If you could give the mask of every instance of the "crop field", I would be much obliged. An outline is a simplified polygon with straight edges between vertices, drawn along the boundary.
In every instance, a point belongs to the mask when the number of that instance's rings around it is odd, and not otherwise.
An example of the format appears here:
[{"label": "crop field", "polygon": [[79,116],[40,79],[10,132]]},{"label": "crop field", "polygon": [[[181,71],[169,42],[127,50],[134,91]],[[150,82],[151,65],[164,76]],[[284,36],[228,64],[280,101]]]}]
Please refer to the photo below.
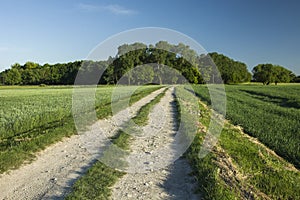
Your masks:
[{"label": "crop field", "polygon": [[[72,101],[73,87],[57,87],[0,87],[0,167],[0,172],[6,171],[7,169],[17,167],[24,161],[33,157],[33,153],[44,148],[48,145],[62,139],[63,137],[70,136],[76,132],[74,121],[72,114]],[[108,117],[111,113],[111,98],[114,87],[110,86],[102,86],[97,88],[95,96],[95,108],[98,118]],[[130,103],[134,102],[153,91],[159,88],[159,86],[153,86],[141,87],[134,86],[130,87],[124,87],[118,95],[125,100],[130,98]],[[125,105],[121,105],[118,109],[122,109]],[[130,94],[134,91],[133,95]]]},{"label": "crop field", "polygon": [[[265,87],[264,86],[236,85],[226,86],[227,106],[226,116],[233,124],[241,126],[246,133],[257,138],[263,143],[299,168],[300,166],[300,111],[300,85],[289,85]],[[205,86],[196,86],[195,91],[200,98],[206,102],[210,103],[208,92]]]},{"label": "crop field", "polygon": [[[299,155],[299,132],[300,128],[299,119],[300,113],[299,106],[299,85],[292,85],[268,87],[241,85],[231,86],[226,86],[227,102],[227,118],[231,120],[226,123],[218,141],[212,152],[202,159],[198,159],[198,153],[201,148],[202,144],[210,119],[210,111],[200,103],[201,114],[200,121],[203,127],[196,136],[194,141],[186,155],[194,168],[194,172],[198,179],[199,184],[199,188],[205,199],[295,199],[299,199],[300,190]],[[203,86],[195,86],[195,90],[198,97],[203,101],[210,103],[207,87]],[[246,134],[242,133],[239,127],[245,130],[251,137]],[[230,123],[232,122],[240,126],[234,126]],[[272,150],[281,156],[279,158]]]}]

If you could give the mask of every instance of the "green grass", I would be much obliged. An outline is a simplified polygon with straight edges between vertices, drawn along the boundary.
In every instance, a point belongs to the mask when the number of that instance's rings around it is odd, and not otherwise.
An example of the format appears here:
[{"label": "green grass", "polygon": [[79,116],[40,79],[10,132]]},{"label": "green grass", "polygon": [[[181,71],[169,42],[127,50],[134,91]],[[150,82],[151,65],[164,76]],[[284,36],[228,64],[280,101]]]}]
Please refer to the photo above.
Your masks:
[{"label": "green grass", "polygon": [[260,191],[268,196],[272,199],[300,199],[300,175],[299,171],[293,169],[289,163],[276,157],[260,145],[255,144],[242,135],[239,130],[235,129],[231,126],[227,124],[220,138],[220,144],[228,154],[232,158],[238,169],[245,177],[242,183],[247,188],[254,187],[256,191]]},{"label": "green grass", "polygon": [[[293,164],[300,169],[300,110],[300,85],[291,85],[266,86],[238,85],[226,86],[227,104],[227,111],[226,116],[233,124],[242,126],[248,134],[257,138],[263,143]],[[195,86],[195,90],[200,99],[206,102],[210,103],[208,92],[206,86]]]},{"label": "green grass", "polygon": [[[120,168],[126,167],[126,163],[122,163],[123,158],[130,152],[130,139],[133,139],[129,133],[133,132],[131,131],[138,132],[132,122],[139,126],[145,126],[148,121],[148,116],[151,110],[160,100],[165,94],[166,90],[157,96],[147,104],[141,107],[136,115],[129,121],[123,125],[123,129],[119,129],[116,134],[112,139],[112,143],[121,149],[125,150],[125,152],[117,150],[115,146],[109,146],[103,154],[104,156],[91,167],[84,176],[77,180],[74,185],[72,192],[65,199],[108,199],[111,195],[111,187],[118,179],[122,177],[125,173],[111,168],[110,166],[113,166]],[[101,162],[101,161],[105,160],[105,163],[113,162],[109,167]]]},{"label": "green grass", "polygon": [[[56,142],[66,137],[76,134],[76,130],[73,117],[71,112],[72,102],[72,95],[73,89],[70,87],[47,87],[43,88],[39,87],[1,87],[0,90],[0,166],[0,173],[20,166],[24,161],[33,159],[36,152],[43,149],[47,146]],[[98,118],[103,118],[111,115],[111,94],[114,88],[110,86],[106,87],[97,87],[96,94],[96,112]],[[137,101],[160,87],[149,86],[141,87],[131,86],[129,87],[124,87],[120,101],[125,100],[131,104]],[[127,104],[119,103],[118,110],[125,108]],[[132,96],[129,95],[135,90]]]},{"label": "green grass", "polygon": [[[274,154],[263,145],[248,139],[251,138],[243,133],[238,129],[227,122],[221,134],[217,145],[212,152],[202,159],[199,158],[198,154],[202,146],[203,142],[210,119],[210,113],[208,109],[200,104],[200,108],[202,112],[200,120],[202,126],[207,127],[200,129],[186,155],[193,167],[194,171],[193,173],[197,176],[199,184],[199,188],[204,199],[241,199],[245,198],[264,199],[300,199],[300,175],[299,171],[286,161]],[[258,90],[252,86],[227,86],[226,89],[230,91],[229,96],[238,95],[237,91],[233,88],[239,88],[250,87],[247,89]],[[232,112],[233,108],[228,100],[228,113]],[[206,92],[203,86],[197,86],[199,90],[202,89],[202,95]],[[279,90],[282,94],[286,94],[283,89]],[[289,88],[289,90],[297,90],[297,88]],[[267,94],[270,89],[266,89]],[[263,104],[266,106],[271,104]],[[246,114],[252,114],[251,112]]]},{"label": "green grass", "polygon": [[81,199],[101,199],[105,200],[109,198],[108,197],[111,191],[110,192],[110,187],[116,182],[118,178],[123,177],[124,173],[111,168],[107,166],[100,162],[96,162],[88,171],[87,174],[78,180],[77,180],[73,186],[73,192],[66,197],[66,200]]},{"label": "green grass", "polygon": [[[216,160],[216,155],[211,153],[202,159],[199,158],[199,154],[206,134],[206,130],[210,122],[210,114],[209,110],[205,109],[202,104],[199,104],[198,100],[193,97],[193,94],[189,92],[181,87],[176,87],[176,100],[178,108],[181,114],[179,117],[180,122],[186,135],[190,134],[193,138],[192,137],[191,145],[187,151],[184,156],[188,159],[193,169],[192,175],[196,176],[199,187],[198,191],[204,199],[232,199],[235,195],[228,186],[219,180],[217,172],[217,167],[214,163],[215,158]],[[194,110],[201,111],[200,118],[201,125],[195,126],[194,121],[199,122],[199,116],[195,116]]]}]

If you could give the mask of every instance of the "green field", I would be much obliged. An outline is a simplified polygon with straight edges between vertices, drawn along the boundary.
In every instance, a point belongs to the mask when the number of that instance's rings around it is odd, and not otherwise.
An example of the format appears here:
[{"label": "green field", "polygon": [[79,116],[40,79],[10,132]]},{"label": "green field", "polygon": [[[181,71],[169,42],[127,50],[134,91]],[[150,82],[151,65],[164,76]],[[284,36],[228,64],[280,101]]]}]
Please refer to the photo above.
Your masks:
[{"label": "green field", "polygon": [[[268,87],[241,85],[230,86],[226,86],[227,102],[227,118],[235,124],[240,126],[250,135],[257,137],[259,141],[252,138],[241,132],[239,128],[234,126],[227,122],[221,134],[218,142],[216,146],[205,158],[201,159],[198,156],[210,119],[210,111],[201,104],[199,105],[202,112],[200,119],[202,126],[187,154],[199,182],[199,189],[203,194],[205,199],[299,199],[300,188],[299,157],[299,132],[300,128],[299,121],[300,112],[299,107],[299,93],[300,89],[299,85],[277,86]],[[207,87],[203,86],[195,86],[195,90],[198,97],[203,101],[210,103]],[[285,159],[283,159],[274,154],[273,150]],[[293,163],[298,169],[297,169],[289,163]],[[265,147],[265,143],[271,150]]]},{"label": "green field", "polygon": [[[253,85],[228,85],[226,87],[227,105],[226,118],[230,120],[233,124],[241,126],[246,133],[257,138],[263,143],[299,168],[300,168],[300,97],[300,85],[263,86]],[[208,92],[206,86],[196,86],[195,91],[202,101],[210,103]]]},{"label": "green field", "polygon": [[[20,166],[24,161],[33,158],[35,152],[44,148],[48,145],[60,140],[64,137],[69,136],[76,133],[72,111],[72,100],[73,88],[64,86],[60,87],[57,86],[53,87],[1,87],[0,90],[0,163],[0,173],[12,168]],[[111,114],[111,98],[114,87],[110,86],[101,86],[97,88],[95,97],[95,109],[98,118],[106,117]],[[148,86],[144,87],[130,86],[119,91],[119,98],[125,101],[130,99],[130,104],[147,95],[161,86]],[[125,108],[126,105],[120,104],[117,109]],[[134,92],[132,96],[130,95]]]}]

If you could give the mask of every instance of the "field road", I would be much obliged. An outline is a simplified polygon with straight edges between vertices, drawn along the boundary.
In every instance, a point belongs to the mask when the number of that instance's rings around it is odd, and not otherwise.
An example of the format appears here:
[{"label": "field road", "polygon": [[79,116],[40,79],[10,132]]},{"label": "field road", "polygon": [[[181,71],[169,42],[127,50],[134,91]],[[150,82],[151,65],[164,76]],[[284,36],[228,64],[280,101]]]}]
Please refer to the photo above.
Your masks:
[{"label": "field road", "polygon": [[63,199],[66,194],[70,192],[72,184],[95,162],[95,155],[92,155],[86,147],[91,146],[97,148],[101,148],[101,145],[105,145],[105,140],[101,141],[99,137],[95,143],[89,139],[93,138],[94,132],[97,128],[101,127],[106,136],[113,136],[114,132],[118,129],[120,124],[132,118],[142,106],[148,103],[164,90],[163,88],[154,92],[140,100],[128,108],[117,113],[117,114],[110,118],[97,121],[84,135],[75,135],[69,138],[66,138],[40,152],[35,160],[29,164],[25,164],[18,169],[11,171],[0,176],[0,199]]},{"label": "field road", "polygon": [[[112,198],[116,200],[119,199],[161,199],[187,199],[191,200],[196,199],[201,199],[200,196],[194,193],[197,184],[195,179],[190,174],[192,171],[187,161],[183,158],[176,159],[178,156],[178,148],[176,148],[176,140],[177,114],[176,105],[174,102],[174,88],[170,88],[166,93],[159,103],[155,105],[149,116],[148,124],[143,129],[142,137],[137,136],[130,144],[131,152],[127,159],[129,166],[127,170],[129,172],[125,175],[114,185],[113,190]],[[183,152],[179,152],[180,156]]]}]

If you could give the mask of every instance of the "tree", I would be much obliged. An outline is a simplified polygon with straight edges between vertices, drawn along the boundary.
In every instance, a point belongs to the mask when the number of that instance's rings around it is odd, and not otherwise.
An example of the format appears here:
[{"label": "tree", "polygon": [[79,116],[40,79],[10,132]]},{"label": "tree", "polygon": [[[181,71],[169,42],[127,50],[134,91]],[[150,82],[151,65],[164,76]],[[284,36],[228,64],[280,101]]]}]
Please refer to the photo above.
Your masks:
[{"label": "tree", "polygon": [[132,72],[132,75],[133,83],[138,85],[143,84],[151,83],[153,81],[154,77],[154,73],[153,66],[149,65],[143,65],[141,66],[135,67]]},{"label": "tree", "polygon": [[258,82],[262,82],[264,85],[268,85],[271,83],[276,83],[274,84],[281,83],[287,83],[291,81],[295,75],[289,70],[281,66],[277,65],[273,65],[268,63],[269,64],[260,64],[254,67],[252,71],[253,73],[253,79]]},{"label": "tree", "polygon": [[150,49],[149,62],[152,63],[156,63],[156,67],[154,67],[155,77],[158,80],[159,84],[163,84],[163,79],[164,75],[163,70],[160,66],[166,64],[166,62],[170,47],[168,43],[164,41],[159,41],[161,42],[156,43],[155,48]]},{"label": "tree", "polygon": [[288,83],[295,78],[295,75],[289,70],[284,68],[284,67],[277,65],[275,66],[273,66],[273,70],[275,75],[275,84],[282,82],[280,83]]},{"label": "tree", "polygon": [[25,69],[34,69],[39,67],[39,64],[37,63],[31,62],[29,61],[25,63],[24,68]]},{"label": "tree", "polygon": [[21,75],[19,71],[15,68],[13,68],[5,72],[3,76],[5,83],[5,84],[10,85],[15,85],[20,84],[22,79],[21,80]]},{"label": "tree", "polygon": [[130,52],[122,55],[113,62],[114,68],[113,72],[115,77],[118,79],[116,80],[118,80],[124,76],[126,76],[127,80],[127,83],[123,83],[122,81],[122,84],[126,84],[130,85],[131,83],[132,76],[130,71],[134,66],[134,61],[132,56]]},{"label": "tree", "polygon": [[[214,62],[218,69],[221,75],[223,82],[227,84],[233,84],[238,83],[249,82],[251,79],[251,75],[247,68],[246,64],[238,61],[236,61],[222,54],[219,54],[215,52],[208,54]],[[214,74],[218,70],[213,70]],[[215,76],[219,76],[216,73]]]},{"label": "tree", "polygon": [[13,69],[14,68],[18,70],[19,70],[23,67],[18,63],[16,63],[12,65],[11,68]]},{"label": "tree", "polygon": [[300,76],[295,76],[291,82],[298,83],[300,83]]},{"label": "tree", "polygon": [[198,55],[197,55],[196,51],[195,51],[188,46],[182,43],[177,44],[179,45],[174,45],[175,53],[176,51],[177,56],[185,58],[193,67],[198,67],[197,59]]}]

